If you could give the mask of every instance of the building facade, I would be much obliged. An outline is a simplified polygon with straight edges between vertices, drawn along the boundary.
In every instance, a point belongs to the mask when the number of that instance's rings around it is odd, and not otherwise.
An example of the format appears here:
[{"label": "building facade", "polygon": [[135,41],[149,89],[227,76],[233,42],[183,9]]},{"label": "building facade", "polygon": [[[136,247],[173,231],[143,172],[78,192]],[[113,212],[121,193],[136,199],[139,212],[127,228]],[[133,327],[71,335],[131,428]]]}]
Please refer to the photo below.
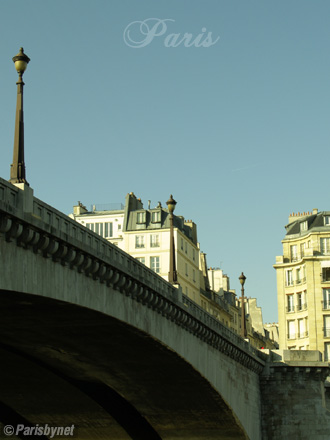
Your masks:
[{"label": "building facade", "polygon": [[[148,209],[144,208],[142,201],[132,193],[128,193],[125,199],[125,204],[93,205],[89,211],[80,201],[74,208],[70,217],[117,246],[134,257],[141,263],[147,266],[168,281],[170,265],[170,214],[167,208],[163,208],[160,202],[153,208],[148,204]],[[230,290],[229,279],[220,269],[208,269],[205,253],[201,252],[197,237],[197,226],[193,221],[184,219],[184,217],[173,214],[173,228],[177,277],[177,286],[181,288],[183,293],[221,322],[236,333],[240,335],[241,315],[241,307],[234,290]],[[254,331],[250,324],[249,338],[253,338]],[[259,349],[263,345],[258,342],[256,345]]]},{"label": "building facade", "polygon": [[[124,206],[114,207],[93,205],[90,211],[79,202],[73,209],[72,218],[103,237],[134,257],[168,281],[170,254],[170,215],[168,209],[163,208],[160,202],[152,209],[149,202],[147,210],[143,206],[143,202],[130,192],[126,197]],[[180,216],[173,215],[176,269],[178,276],[178,283],[181,287],[183,292],[201,306],[201,290],[207,289],[201,268],[201,255],[197,238],[197,228],[195,223]]]},{"label": "building facade", "polygon": [[279,328],[280,349],[319,350],[324,356],[324,360],[330,360],[330,212],[319,212],[315,209],[311,212],[294,214],[290,215],[285,237],[282,241],[283,247],[283,255],[277,257],[275,266],[277,276]]},{"label": "building facade", "polygon": [[[231,328],[236,334],[241,334],[241,313],[242,309],[241,302],[241,297],[237,298],[235,290],[230,289],[230,278],[219,268],[211,268],[208,269],[208,278],[211,291],[215,292],[220,299],[225,303],[227,310],[227,315],[222,312],[218,317],[221,321]],[[245,311],[247,338],[253,347],[257,348],[274,349],[278,348],[278,339],[274,339],[274,333],[269,331],[263,323],[262,311],[261,307],[258,307],[256,298],[245,297]]]}]

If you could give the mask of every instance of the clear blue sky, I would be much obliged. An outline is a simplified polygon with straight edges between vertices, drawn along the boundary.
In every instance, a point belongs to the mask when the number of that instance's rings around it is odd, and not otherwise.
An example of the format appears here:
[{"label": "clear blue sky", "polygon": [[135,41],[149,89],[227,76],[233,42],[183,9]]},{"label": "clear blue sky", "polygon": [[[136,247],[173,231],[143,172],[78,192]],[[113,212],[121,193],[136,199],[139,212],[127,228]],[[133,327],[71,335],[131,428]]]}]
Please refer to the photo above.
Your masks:
[{"label": "clear blue sky", "polygon": [[[330,1],[280,0],[275,1],[217,0],[183,1],[107,0],[0,0],[0,83],[1,151],[0,176],[8,179],[12,156],[17,76],[11,59],[22,45],[31,61],[25,74],[25,137],[27,178],[37,197],[66,213],[72,212],[72,207],[79,200],[88,206],[92,203],[123,202],[127,192],[132,191],[147,204],[148,200],[165,203],[171,193],[177,201],[176,213],[196,222],[201,249],[206,252],[209,266],[220,266],[231,279],[231,287],[239,290],[238,277],[243,270],[247,277],[245,294],[257,298],[266,322],[277,320],[275,257],[282,254],[281,242],[290,211],[330,210],[328,198],[330,121]],[[140,31],[137,24],[129,26],[131,40],[141,41],[156,22],[145,19],[167,20],[163,35],[156,36],[143,47],[133,48],[124,42],[124,30],[134,21],[144,22]],[[167,47],[175,39],[168,34],[191,34],[201,42],[209,32],[216,43],[208,47],[185,46]]]}]

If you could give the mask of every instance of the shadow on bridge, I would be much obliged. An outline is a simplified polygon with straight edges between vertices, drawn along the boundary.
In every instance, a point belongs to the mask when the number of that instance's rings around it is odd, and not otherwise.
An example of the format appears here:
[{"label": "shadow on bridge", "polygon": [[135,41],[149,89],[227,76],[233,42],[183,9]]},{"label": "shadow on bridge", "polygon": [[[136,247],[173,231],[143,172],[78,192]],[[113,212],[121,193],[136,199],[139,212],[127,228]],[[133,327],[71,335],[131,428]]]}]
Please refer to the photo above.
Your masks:
[{"label": "shadow on bridge", "polygon": [[231,411],[221,397],[202,376],[178,355],[147,334],[114,318],[83,307],[43,297],[2,290],[0,296],[2,315],[0,326],[1,373],[0,378],[0,423],[14,425],[20,423],[33,425],[68,426],[75,425],[75,437],[79,439],[134,439],[138,440],[175,439],[203,440],[220,439],[246,439],[244,434]]}]

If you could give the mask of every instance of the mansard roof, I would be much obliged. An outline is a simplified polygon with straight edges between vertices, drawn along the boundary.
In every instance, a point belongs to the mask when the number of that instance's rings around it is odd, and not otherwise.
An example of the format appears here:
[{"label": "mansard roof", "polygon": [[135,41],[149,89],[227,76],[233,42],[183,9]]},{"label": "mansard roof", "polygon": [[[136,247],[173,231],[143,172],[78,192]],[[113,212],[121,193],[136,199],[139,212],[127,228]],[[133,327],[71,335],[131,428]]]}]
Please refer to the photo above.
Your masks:
[{"label": "mansard roof", "polygon": [[[315,214],[299,216],[299,218],[285,226],[287,232],[285,238],[297,238],[302,237],[311,233],[312,232],[330,232],[330,224],[325,220],[328,216],[330,220],[330,211],[323,211]],[[307,222],[307,229],[301,225]]]},{"label": "mansard roof", "polygon": [[[170,215],[167,209],[161,208],[149,209],[143,209],[128,211],[128,217],[126,227],[126,231],[138,231],[166,229],[170,229]],[[194,243],[193,237],[192,228],[185,224],[183,217],[179,216],[173,215],[173,226],[179,230],[190,240]],[[154,212],[159,212],[159,217],[160,221],[154,221],[152,217]],[[139,213],[145,213],[145,221],[141,222],[138,218]]]}]

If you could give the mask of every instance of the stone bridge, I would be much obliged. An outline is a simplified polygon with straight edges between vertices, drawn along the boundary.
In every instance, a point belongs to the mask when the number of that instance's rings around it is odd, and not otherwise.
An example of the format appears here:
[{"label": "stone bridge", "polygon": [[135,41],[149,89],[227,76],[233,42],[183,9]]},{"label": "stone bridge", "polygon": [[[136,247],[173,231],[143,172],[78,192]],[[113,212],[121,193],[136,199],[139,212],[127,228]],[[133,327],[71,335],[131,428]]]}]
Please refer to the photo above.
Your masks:
[{"label": "stone bridge", "polygon": [[[25,184],[13,185],[0,178],[0,304],[2,309],[0,324],[0,417],[1,437],[5,425],[25,425],[75,426],[74,436],[79,439],[174,439],[204,440],[221,439],[263,439],[305,438],[303,421],[299,427],[302,437],[285,437],[280,429],[269,429],[268,422],[277,427],[281,426],[281,411],[294,411],[284,399],[275,419],[273,411],[278,402],[272,401],[266,391],[271,384],[273,397],[284,382],[283,375],[289,372],[271,367],[267,355],[256,350],[144,265],[52,207],[34,197],[32,189]],[[329,422],[323,383],[328,370],[328,365],[309,365],[309,375],[302,364],[294,371],[295,377],[304,377],[305,388],[312,384],[320,415],[317,424]],[[21,432],[12,438],[26,438]],[[290,395],[296,391],[291,386]],[[263,395],[267,396],[265,405]]]}]

